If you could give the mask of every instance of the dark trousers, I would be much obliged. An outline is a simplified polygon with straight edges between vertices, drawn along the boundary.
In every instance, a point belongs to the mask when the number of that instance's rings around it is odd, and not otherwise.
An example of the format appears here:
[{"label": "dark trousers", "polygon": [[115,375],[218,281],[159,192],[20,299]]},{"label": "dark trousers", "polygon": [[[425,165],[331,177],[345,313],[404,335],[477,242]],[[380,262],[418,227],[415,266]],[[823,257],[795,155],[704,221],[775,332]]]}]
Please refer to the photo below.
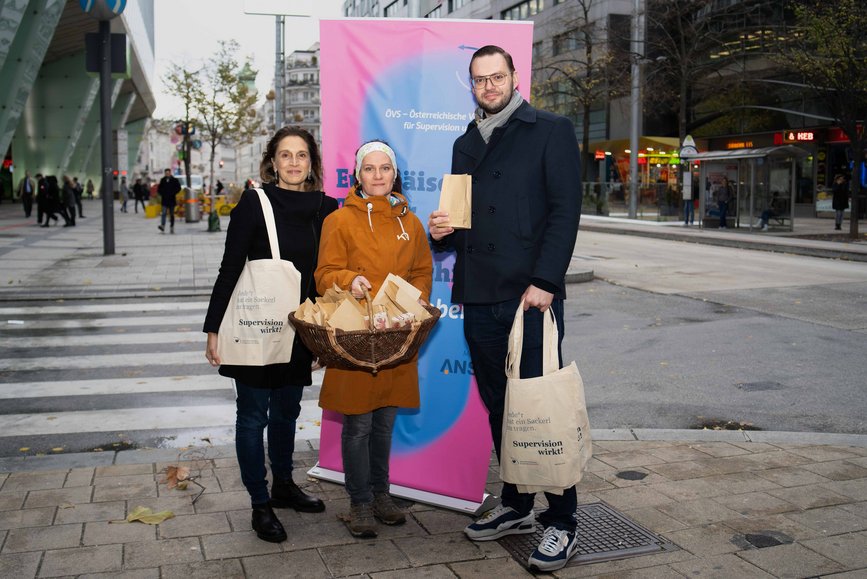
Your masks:
[{"label": "dark trousers", "polygon": [[389,492],[389,460],[393,429],[397,413],[397,406],[387,406],[366,413],[357,415],[344,415],[341,443],[342,457],[345,476],[345,486],[352,504],[361,504],[373,502],[375,494],[384,494]]},{"label": "dark trousers", "polygon": [[718,202],[720,217],[719,223],[721,228],[727,228],[727,220],[728,202],[723,202]]},{"label": "dark trousers", "polygon": [[75,207],[61,206],[60,209],[60,213],[64,220],[66,225],[75,226]]},{"label": "dark trousers", "polygon": [[137,214],[139,202],[142,206],[144,212],[145,209],[145,200],[144,198],[136,197],[135,199],[135,203],[134,208]]},{"label": "dark trousers", "polygon": [[23,196],[22,199],[23,208],[25,213],[25,217],[28,218],[31,216],[33,204],[33,200],[32,196]]},{"label": "dark trousers", "polygon": [[[508,349],[508,338],[520,298],[499,303],[480,305],[464,305],[464,330],[480,395],[489,413],[489,422],[496,452],[499,461],[506,387],[505,365]],[[521,362],[521,378],[541,376],[542,372],[542,331],[543,314],[535,307],[524,313],[524,339]],[[574,486],[564,491],[563,496],[546,493],[549,508],[538,516],[539,522],[545,526],[552,526],[573,532],[577,524],[574,517],[577,507],[577,494]],[[533,508],[535,494],[518,493],[515,484],[503,483],[502,504],[524,514],[528,514]],[[563,301],[555,299],[551,305],[559,330],[558,356],[564,333]]]},{"label": "dark trousers", "polygon": [[78,212],[78,217],[80,218],[84,217],[83,214],[82,195],[77,193],[76,195],[75,202]]},{"label": "dark trousers", "polygon": [[274,389],[254,387],[235,381],[237,397],[236,434],[236,452],[243,483],[249,494],[253,505],[268,503],[270,498],[266,475],[263,433],[267,428],[268,456],[274,478],[287,479],[292,476],[296,422],[300,412],[300,403],[303,393],[303,386],[286,386]]}]

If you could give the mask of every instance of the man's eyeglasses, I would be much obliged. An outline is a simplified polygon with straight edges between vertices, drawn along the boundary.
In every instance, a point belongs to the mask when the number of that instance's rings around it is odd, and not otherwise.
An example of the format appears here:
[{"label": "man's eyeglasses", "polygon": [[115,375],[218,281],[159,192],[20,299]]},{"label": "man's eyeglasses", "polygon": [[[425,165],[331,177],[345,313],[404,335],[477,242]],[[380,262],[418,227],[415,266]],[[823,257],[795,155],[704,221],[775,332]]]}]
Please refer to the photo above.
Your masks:
[{"label": "man's eyeglasses", "polygon": [[472,77],[471,80],[474,88],[479,89],[484,88],[489,80],[493,86],[502,86],[510,76],[510,74],[500,73],[496,73],[490,75],[484,76]]}]

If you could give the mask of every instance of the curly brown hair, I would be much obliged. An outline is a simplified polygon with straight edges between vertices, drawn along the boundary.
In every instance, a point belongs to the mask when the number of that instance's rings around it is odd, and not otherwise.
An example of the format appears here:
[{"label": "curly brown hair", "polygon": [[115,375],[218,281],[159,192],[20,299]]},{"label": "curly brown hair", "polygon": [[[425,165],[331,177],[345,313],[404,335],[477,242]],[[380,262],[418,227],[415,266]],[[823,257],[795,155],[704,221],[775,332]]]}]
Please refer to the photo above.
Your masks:
[{"label": "curly brown hair", "polygon": [[273,168],[273,161],[277,147],[282,139],[289,136],[297,136],[306,142],[310,156],[311,166],[311,173],[304,185],[304,189],[308,191],[321,191],[323,186],[323,171],[321,154],[314,138],[310,132],[298,126],[284,126],[269,141],[263,154],[259,169],[262,182],[277,182],[277,176]]}]

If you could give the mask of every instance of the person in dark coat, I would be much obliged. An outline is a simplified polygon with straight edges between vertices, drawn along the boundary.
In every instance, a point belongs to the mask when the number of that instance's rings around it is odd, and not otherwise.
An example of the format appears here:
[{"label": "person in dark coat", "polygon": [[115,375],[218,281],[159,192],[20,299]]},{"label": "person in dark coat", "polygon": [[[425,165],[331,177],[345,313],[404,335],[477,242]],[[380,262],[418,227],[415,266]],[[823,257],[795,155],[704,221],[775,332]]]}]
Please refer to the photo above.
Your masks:
[{"label": "person in dark coat", "polygon": [[51,220],[60,221],[57,215],[61,206],[60,198],[61,194],[57,179],[55,175],[50,175],[45,178],[45,186],[43,208],[45,215],[45,222],[41,227],[49,227]]},{"label": "person in dark coat", "polygon": [[36,190],[36,183],[33,178],[31,178],[29,171],[25,171],[25,176],[20,181],[17,190],[17,196],[21,199],[26,218],[30,217]]},{"label": "person in dark coat", "polygon": [[76,204],[78,211],[78,218],[84,218],[83,213],[83,207],[82,203],[83,193],[83,188],[77,177],[73,177],[73,188],[74,186]]},{"label": "person in dark coat", "polygon": [[180,181],[171,174],[171,170],[167,168],[164,172],[164,176],[160,181],[158,187],[158,192],[161,198],[162,207],[161,214],[161,222],[158,228],[161,232],[165,231],[166,216],[169,215],[170,225],[170,233],[174,234],[174,211],[176,204],[176,195],[181,189]]},{"label": "person in dark coat", "polygon": [[68,175],[63,175],[63,182],[60,207],[60,212],[65,221],[64,227],[75,226],[76,207],[75,190],[72,180]]},{"label": "person in dark coat", "polygon": [[[237,398],[236,449],[242,481],[251,497],[253,528],[261,540],[279,543],[287,538],[284,529],[271,507],[286,507],[305,512],[322,512],[325,507],[322,501],[303,492],[292,480],[295,429],[304,386],[311,385],[312,355],[296,334],[290,363],[261,366],[221,365],[217,352],[220,325],[246,261],[272,258],[261,204],[256,190],[246,190],[232,212],[226,236],[224,256],[213,290],[203,330],[208,333],[206,357],[212,366],[219,366],[219,374],[235,379]],[[260,167],[263,188],[273,208],[281,258],[292,262],[301,275],[300,301],[317,296],[313,275],[316,267],[320,233],[324,219],[337,209],[337,201],[322,192],[322,161],[315,140],[309,132],[297,127],[284,127],[273,136],[264,152]],[[273,476],[273,485],[269,496],[264,459],[263,432],[267,427],[268,455]]]},{"label": "person in dark coat", "polygon": [[841,230],[845,210],[849,208],[849,186],[845,176],[842,174],[837,174],[832,189],[832,207],[835,211],[835,230]]},{"label": "person in dark coat", "polygon": [[[453,145],[451,173],[472,175],[472,228],[456,230],[449,226],[447,213],[437,210],[430,215],[428,227],[435,249],[453,248],[456,253],[453,274],[452,302],[463,303],[464,330],[480,395],[488,411],[495,451],[500,455],[506,384],[505,366],[509,334],[517,309],[524,303],[524,341],[521,368],[521,378],[542,375],[542,318],[550,308],[554,315],[562,344],[565,274],[571,260],[579,224],[581,205],[580,152],[572,123],[565,117],[535,109],[517,93],[518,77],[511,56],[500,47],[488,45],[474,52],[470,65],[470,78],[478,108],[475,119]],[[528,565],[544,571],[562,568],[577,549],[575,512],[578,504],[574,485],[559,495],[546,492],[549,508],[538,516],[545,529],[541,542],[530,557]],[[488,541],[509,534],[534,533],[534,494],[519,493],[515,484],[503,483],[502,503],[464,529],[471,540]]]}]

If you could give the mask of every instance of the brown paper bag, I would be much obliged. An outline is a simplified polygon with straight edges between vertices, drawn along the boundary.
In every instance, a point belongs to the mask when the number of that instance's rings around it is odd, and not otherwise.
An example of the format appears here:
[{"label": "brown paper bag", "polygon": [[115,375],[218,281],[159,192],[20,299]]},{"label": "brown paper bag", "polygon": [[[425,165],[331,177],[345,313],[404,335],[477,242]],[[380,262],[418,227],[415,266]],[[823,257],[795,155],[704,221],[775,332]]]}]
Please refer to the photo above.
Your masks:
[{"label": "brown paper bag", "polygon": [[449,212],[449,221],[447,225],[455,229],[471,229],[472,194],[471,189],[471,176],[466,174],[455,175],[451,174],[444,174],[439,203],[439,210]]},{"label": "brown paper bag", "polygon": [[346,331],[364,330],[369,328],[367,322],[356,306],[357,302],[353,305],[354,300],[345,299],[330,315],[328,319],[328,325],[334,328]]}]

